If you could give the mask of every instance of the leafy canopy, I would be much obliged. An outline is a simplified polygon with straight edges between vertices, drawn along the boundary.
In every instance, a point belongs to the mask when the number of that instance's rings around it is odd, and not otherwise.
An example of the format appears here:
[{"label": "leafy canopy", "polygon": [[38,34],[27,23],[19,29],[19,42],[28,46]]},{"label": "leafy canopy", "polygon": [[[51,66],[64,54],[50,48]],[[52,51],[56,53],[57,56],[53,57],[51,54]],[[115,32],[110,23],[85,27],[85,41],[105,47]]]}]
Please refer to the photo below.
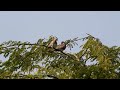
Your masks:
[{"label": "leafy canopy", "polygon": [[[120,67],[119,69],[120,63],[120,47],[116,46],[109,47],[105,45],[103,45],[101,41],[97,38],[96,38],[89,34],[87,34],[88,36],[84,38],[79,39],[78,37],[73,39],[66,40],[65,42],[70,50],[76,46],[77,45],[80,47],[79,52],[73,53],[71,53],[63,51],[57,51],[53,48],[48,48],[47,46],[51,41],[52,36],[51,36],[47,39],[40,39],[35,43],[33,44],[29,42],[13,41],[11,40],[0,44],[0,55],[3,55],[7,60],[3,62],[1,60],[0,65],[0,78],[3,79],[22,79],[20,78],[27,79],[43,79],[47,78],[64,79],[116,79],[120,78]],[[85,43],[81,45],[78,45],[78,41],[85,41]],[[95,62],[95,64],[87,65],[87,61],[94,62]]]}]

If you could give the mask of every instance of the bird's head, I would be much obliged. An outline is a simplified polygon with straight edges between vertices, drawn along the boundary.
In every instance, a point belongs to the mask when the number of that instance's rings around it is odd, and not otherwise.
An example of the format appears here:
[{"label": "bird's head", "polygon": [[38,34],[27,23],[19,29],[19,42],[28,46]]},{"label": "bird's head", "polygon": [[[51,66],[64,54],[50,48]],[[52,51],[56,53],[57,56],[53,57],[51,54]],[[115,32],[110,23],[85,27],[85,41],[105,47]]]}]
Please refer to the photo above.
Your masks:
[{"label": "bird's head", "polygon": [[53,40],[58,41],[58,38],[56,37],[53,38],[55,39]]},{"label": "bird's head", "polygon": [[67,44],[63,41],[62,40],[61,44],[65,44],[65,45]]}]

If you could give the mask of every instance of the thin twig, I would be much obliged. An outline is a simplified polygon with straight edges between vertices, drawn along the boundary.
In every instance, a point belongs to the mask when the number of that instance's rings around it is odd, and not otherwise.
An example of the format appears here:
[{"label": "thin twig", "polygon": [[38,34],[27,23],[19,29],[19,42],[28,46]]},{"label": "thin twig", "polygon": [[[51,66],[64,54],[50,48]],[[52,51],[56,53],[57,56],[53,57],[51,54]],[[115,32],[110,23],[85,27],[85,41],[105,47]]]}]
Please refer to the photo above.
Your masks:
[{"label": "thin twig", "polygon": [[81,58],[86,54],[87,50],[86,48],[86,51],[78,58]]},{"label": "thin twig", "polygon": [[19,46],[24,45],[36,45],[40,46],[44,46],[46,45],[41,45],[34,43],[36,44],[19,44],[11,45],[4,47],[1,48],[6,48],[14,46],[18,46],[17,45]]}]

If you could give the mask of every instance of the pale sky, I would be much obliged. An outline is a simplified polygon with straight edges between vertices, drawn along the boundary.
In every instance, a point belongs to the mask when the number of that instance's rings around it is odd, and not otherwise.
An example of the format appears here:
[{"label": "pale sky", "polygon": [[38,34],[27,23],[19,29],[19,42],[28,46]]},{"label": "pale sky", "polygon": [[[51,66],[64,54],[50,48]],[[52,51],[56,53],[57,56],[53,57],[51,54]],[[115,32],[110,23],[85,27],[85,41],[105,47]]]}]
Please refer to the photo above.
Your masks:
[{"label": "pale sky", "polygon": [[[11,40],[22,41],[29,41],[33,43],[37,41],[40,38],[47,38],[51,35],[57,36],[58,38],[59,43],[62,41],[73,38],[78,37],[82,38],[86,36],[86,33],[88,33],[100,39],[103,43],[104,44],[108,46],[113,46],[115,45],[120,46],[120,39],[119,41],[120,35],[120,11],[0,11],[0,43]],[[80,51],[78,50],[80,49],[76,48],[71,52],[75,52]]]}]

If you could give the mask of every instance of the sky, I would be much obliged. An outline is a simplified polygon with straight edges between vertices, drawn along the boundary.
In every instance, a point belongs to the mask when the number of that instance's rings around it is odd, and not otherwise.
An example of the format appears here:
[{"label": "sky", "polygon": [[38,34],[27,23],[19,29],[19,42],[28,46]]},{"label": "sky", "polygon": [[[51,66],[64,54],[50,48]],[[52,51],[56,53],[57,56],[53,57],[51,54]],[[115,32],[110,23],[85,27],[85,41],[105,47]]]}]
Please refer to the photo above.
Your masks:
[{"label": "sky", "polygon": [[[40,38],[47,38],[51,35],[58,37],[58,43],[60,43],[60,42],[68,39],[72,39],[76,37],[82,38],[86,36],[86,33],[88,33],[101,40],[103,44],[107,45],[108,46],[116,46],[114,45],[120,46],[120,22],[120,11],[0,11],[0,44],[5,41],[13,40],[18,41],[28,41],[32,43],[34,43]],[[79,51],[78,47],[71,50],[73,51],[67,51],[70,52],[75,52]],[[1,56],[0,58],[1,60]]]}]

